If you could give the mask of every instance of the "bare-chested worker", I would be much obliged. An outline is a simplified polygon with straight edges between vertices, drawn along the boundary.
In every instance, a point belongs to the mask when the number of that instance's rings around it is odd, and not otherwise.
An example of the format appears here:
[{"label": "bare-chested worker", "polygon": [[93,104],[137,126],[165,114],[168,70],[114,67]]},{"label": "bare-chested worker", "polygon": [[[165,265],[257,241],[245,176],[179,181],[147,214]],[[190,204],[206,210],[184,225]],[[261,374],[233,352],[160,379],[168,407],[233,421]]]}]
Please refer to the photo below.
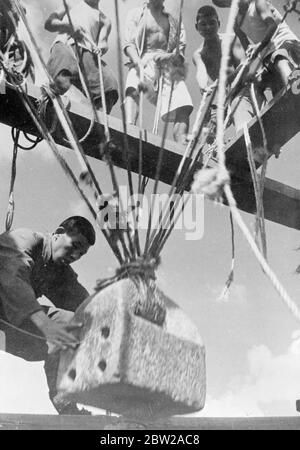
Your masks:
[{"label": "bare-chested worker", "polygon": [[[144,2],[143,7],[136,8],[130,11],[127,19],[124,51],[130,60],[130,67],[126,84],[126,105],[127,121],[132,124],[136,123],[139,112],[138,104],[141,84],[146,85],[146,95],[151,104],[160,104],[160,115],[162,120],[174,122],[173,136],[176,141],[185,144],[189,126],[189,117],[193,109],[192,101],[184,80],[184,53],[186,45],[185,32],[182,24],[180,31],[178,21],[164,10],[164,0],[149,0]],[[175,79],[173,92],[169,111],[168,109],[171,91],[172,79]],[[159,89],[160,81],[162,85],[161,94]],[[173,76],[176,71],[176,77]]]},{"label": "bare-chested worker", "polygon": [[[219,17],[215,8],[209,5],[204,5],[197,11],[195,28],[203,39],[203,44],[193,53],[193,62],[196,67],[196,78],[202,95],[211,92],[211,87],[219,77],[222,54],[222,42],[224,35],[219,33],[220,23]],[[245,53],[239,40],[235,39],[234,44],[231,50],[230,59],[228,66],[229,73],[233,73],[235,69],[245,57]],[[216,126],[217,94],[215,97],[212,103],[210,113],[206,119],[207,121],[210,120],[210,131],[206,142],[211,144],[215,138]],[[238,111],[239,116],[242,111]],[[233,34],[232,39],[234,38]]]}]

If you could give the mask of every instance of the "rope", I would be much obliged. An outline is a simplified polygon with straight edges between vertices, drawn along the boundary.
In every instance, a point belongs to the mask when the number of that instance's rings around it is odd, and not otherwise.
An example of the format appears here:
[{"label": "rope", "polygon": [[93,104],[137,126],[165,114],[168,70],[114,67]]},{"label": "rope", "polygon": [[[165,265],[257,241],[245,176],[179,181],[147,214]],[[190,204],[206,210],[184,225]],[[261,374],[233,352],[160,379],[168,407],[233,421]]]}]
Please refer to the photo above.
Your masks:
[{"label": "rope", "polygon": [[252,236],[244,222],[237,208],[236,203],[231,191],[230,186],[226,185],[224,188],[225,192],[233,217],[243,234],[255,256],[262,268],[265,274],[279,295],[283,302],[298,321],[300,322],[300,310],[296,303],[293,301],[268,264],[258,248]]},{"label": "rope", "polygon": [[[60,153],[54,141],[45,124],[40,119],[37,115],[35,109],[32,104],[26,92],[20,85],[14,85],[21,98],[27,111],[31,117],[36,126],[40,133],[45,139],[57,160],[66,174],[71,180],[74,186],[86,204],[90,212],[95,220],[97,220],[97,215],[94,209],[89,201],[80,187],[76,178],[69,166],[63,157]],[[123,260],[118,248],[114,244],[114,242],[110,240],[107,231],[101,228],[103,234],[119,262],[121,264]]]},{"label": "rope", "polygon": [[31,138],[27,133],[23,132],[25,139],[31,144],[27,146],[23,145],[21,145],[19,141],[19,137],[20,133],[18,135],[19,130],[15,128],[12,128],[11,131],[12,138],[14,143],[17,143],[18,149],[21,149],[25,151],[30,151],[34,149],[43,139],[40,137],[39,136],[34,139]]},{"label": "rope", "polygon": [[224,300],[229,292],[231,286],[234,280],[235,257],[235,235],[234,224],[232,214],[230,210],[230,217],[231,235],[231,239],[232,257],[230,273],[229,274],[223,290],[218,300],[220,301]]},{"label": "rope", "polygon": [[249,134],[248,126],[244,122],[243,132],[244,130],[244,137],[247,151],[247,155],[250,168],[253,185],[255,197],[256,205],[256,241],[259,233],[260,235],[263,253],[266,259],[266,238],[264,222],[263,218],[264,216],[263,197],[263,193],[259,184],[258,176],[256,171],[256,167],[253,155],[253,150]]},{"label": "rope", "polygon": [[28,151],[34,149],[37,145],[42,139],[38,137],[34,140],[30,138],[24,133],[25,138],[32,144],[26,147],[22,146],[19,142],[20,136],[21,131],[15,128],[11,128],[11,132],[14,144],[13,151],[13,155],[11,169],[11,176],[8,205],[5,226],[6,231],[10,231],[12,226],[15,212],[15,207],[14,190],[16,178],[17,170],[16,171],[18,151],[20,149]]},{"label": "rope", "polygon": [[159,77],[158,84],[158,92],[156,108],[155,113],[153,128],[152,133],[156,135],[158,134],[158,130],[160,114],[161,113],[162,101],[162,93],[163,89],[164,77],[162,73]]},{"label": "rope", "polygon": [[[65,132],[74,150],[83,172],[88,172],[91,180],[98,195],[102,195],[100,187],[85,155],[79,143],[67,112],[60,98],[54,95],[50,88],[46,88],[47,93],[52,100],[57,114]],[[39,48],[29,25],[26,17],[20,5],[19,0],[14,0],[19,16],[25,27],[30,38],[30,42],[35,53],[45,73],[49,80],[51,85],[54,83],[48,72],[47,68],[42,56]]]},{"label": "rope", "polygon": [[[64,130],[74,150],[80,165],[82,167],[83,173],[88,173],[90,179],[88,179],[90,186],[93,185],[95,196],[101,196],[102,192],[94,174],[84,153],[79,143],[69,117],[60,98],[56,98],[51,90],[48,93],[52,99],[57,114],[60,120]],[[19,4],[19,0],[15,0],[18,7],[19,15],[25,26],[30,37],[31,44],[51,84],[53,84],[53,80],[48,73],[47,68],[42,57],[40,50],[28,24],[27,20],[20,8]],[[111,247],[118,258],[122,262],[122,258],[114,242],[110,242],[109,236],[105,230],[102,230],[106,237]]]},{"label": "rope", "polygon": [[20,131],[17,131],[17,135],[16,139],[14,143],[13,154],[11,170],[11,178],[9,196],[9,200],[8,205],[5,225],[6,231],[10,231],[13,223],[15,209],[14,192],[14,188],[16,176],[16,169],[18,150],[18,141],[20,133]]},{"label": "rope", "polygon": [[145,279],[149,279],[156,280],[155,272],[160,264],[160,258],[151,258],[138,258],[134,261],[129,262],[122,264],[122,266],[116,270],[116,272],[114,276],[104,279],[99,279],[96,284],[95,291],[98,292],[119,280],[127,278],[132,278],[139,277]]},{"label": "rope", "polygon": [[[169,192],[167,201],[162,212],[162,220],[159,218],[161,224],[159,232],[153,231],[150,239],[151,245],[151,254],[156,253],[156,247],[155,242],[158,246],[160,241],[164,241],[163,246],[166,242],[165,237],[169,237],[171,233],[164,229],[165,224],[169,217],[169,214],[174,212],[177,208],[179,201],[177,197],[173,203],[173,201],[175,192],[179,192],[179,184],[183,186],[186,180],[189,176],[191,172],[190,168],[191,162],[186,164],[192,157],[202,131],[206,113],[215,95],[212,95],[209,99],[209,101],[206,105],[207,95],[203,96],[199,106],[196,118],[193,126],[191,139],[186,148],[178,168],[173,179],[171,187]],[[171,232],[174,227],[172,223],[170,230]],[[175,221],[176,221],[180,218],[177,214]],[[185,169],[184,176],[182,176],[184,167]],[[156,228],[159,224],[157,221]],[[196,156],[199,158],[200,154]],[[161,166],[162,161],[160,163]],[[171,212],[170,208],[171,205]]]},{"label": "rope", "polygon": [[[131,156],[129,146],[127,130],[127,123],[125,109],[124,107],[125,103],[124,95],[125,89],[124,84],[123,67],[121,57],[122,54],[121,31],[120,23],[119,6],[118,0],[115,0],[114,3],[117,34],[117,46],[119,58],[118,59],[118,74],[120,90],[120,98],[122,118],[124,139],[124,148],[123,159],[127,172],[128,183],[129,187],[130,196],[132,199],[134,195],[133,182],[131,168]],[[139,246],[137,242],[137,236],[136,221],[134,221],[134,226],[135,228],[134,233],[136,240],[136,247],[134,247],[129,235],[129,229],[127,233],[131,252],[133,257],[136,257],[137,250]]]},{"label": "rope", "polygon": [[46,338],[35,334],[22,329],[22,328],[15,326],[12,324],[0,318],[0,322],[5,325],[23,334],[31,337],[42,341],[45,342],[53,342],[50,340],[46,339]]},{"label": "rope", "polygon": [[[104,85],[101,56],[98,52],[98,60],[99,76],[101,95],[102,103],[104,114],[105,141],[104,145],[100,144],[101,155],[108,164],[112,180],[113,188],[119,199],[119,203],[123,213],[124,209],[122,201],[119,195],[119,187],[112,162],[111,160],[110,149],[108,144],[110,140],[110,133],[109,129],[106,99]],[[93,110],[94,115],[93,126],[96,120],[98,120],[98,112],[92,99],[92,96],[88,85],[88,81],[79,48],[79,45],[76,38],[74,38],[75,46],[75,57],[78,63],[78,68],[81,81],[85,91]],[[63,0],[64,5],[69,22],[74,34],[76,33],[72,21],[69,8],[67,4],[66,0]],[[134,248],[131,239],[129,227],[127,223],[127,236],[132,255],[134,252]],[[123,235],[119,233],[119,238],[121,242],[125,255],[129,255],[129,254],[124,241]],[[86,33],[83,33],[85,37],[89,42],[93,49],[97,47],[96,43],[92,41]],[[139,240],[137,230],[135,232],[136,247],[139,249]],[[100,195],[95,194],[96,201]],[[92,128],[92,122],[90,128]]]},{"label": "rope", "polygon": [[[155,230],[152,234],[150,238],[150,235],[152,227],[152,212],[155,199],[157,192],[160,179],[160,175],[162,166],[165,149],[165,141],[167,136],[168,126],[169,122],[167,120],[164,125],[162,140],[159,153],[158,163],[156,169],[155,181],[154,185],[153,192],[151,199],[151,205],[149,217],[148,221],[148,225],[145,244],[144,251],[144,255],[147,255],[149,253],[149,249],[151,245],[151,241],[153,240],[153,235],[155,234]],[[169,112],[173,96],[174,86],[174,81],[172,81],[171,88],[168,105],[168,110]]]},{"label": "rope", "polygon": [[263,252],[266,258],[267,252],[266,234],[265,227],[264,216],[263,195],[265,183],[266,174],[268,162],[268,144],[266,134],[258,104],[253,82],[250,87],[250,92],[252,104],[254,108],[260,127],[262,135],[263,141],[264,152],[263,157],[263,162],[260,176],[258,181],[260,190],[260,197],[259,212],[261,228],[262,228],[261,233],[262,244],[263,248]]}]

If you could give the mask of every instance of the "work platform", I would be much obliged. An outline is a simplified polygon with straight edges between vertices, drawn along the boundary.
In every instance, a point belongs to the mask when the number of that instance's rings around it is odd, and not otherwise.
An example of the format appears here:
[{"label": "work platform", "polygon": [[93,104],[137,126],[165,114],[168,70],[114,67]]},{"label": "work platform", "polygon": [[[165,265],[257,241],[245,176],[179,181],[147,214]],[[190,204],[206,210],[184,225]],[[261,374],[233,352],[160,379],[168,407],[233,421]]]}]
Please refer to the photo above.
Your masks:
[{"label": "work platform", "polygon": [[196,431],[209,430],[300,430],[300,417],[275,417],[253,418],[200,418],[174,417],[164,420],[147,422],[139,421],[131,421],[121,417],[112,417],[103,415],[93,416],[72,416],[38,415],[28,415],[0,414],[0,430],[98,430],[139,430],[192,430]]},{"label": "work platform", "polygon": [[[300,131],[300,95],[293,94],[292,90],[288,89],[284,94],[280,94],[267,105],[262,112],[262,120],[267,133],[268,144],[271,149],[281,147]],[[256,210],[256,206],[252,182],[248,168],[243,134],[241,133],[231,138],[227,136],[226,153],[226,163],[232,177],[232,189],[239,208],[244,211],[253,214]],[[264,198],[265,218],[276,223],[295,229],[300,230],[300,191],[291,187],[267,178],[265,185]],[[36,135],[37,131],[18,94],[13,88],[7,86],[5,94],[0,96],[0,122],[10,126],[16,127],[28,133]],[[144,176],[154,180],[162,138],[143,129],[142,134],[143,145],[142,150],[142,172]],[[170,185],[182,158],[184,147],[166,139],[163,163],[159,181]],[[109,115],[109,125],[113,149],[111,155],[113,164],[121,168],[127,169],[127,162],[124,146],[124,130],[122,121]],[[86,133],[90,125],[92,114],[91,107],[71,101],[69,109],[70,118],[76,130],[82,130],[82,136]],[[100,117],[102,123],[96,123],[91,133],[83,144],[84,150],[88,156],[98,159],[102,158],[99,149],[99,143],[104,134],[103,118]],[[138,173],[139,161],[139,149],[140,129],[134,126],[128,126],[127,131],[131,171]],[[261,131],[257,120],[253,119],[249,124],[249,132],[253,145],[261,143]],[[40,98],[41,92],[39,88],[28,84],[27,93],[34,103]],[[66,146],[62,133],[59,127],[54,136],[55,141],[59,144]],[[192,180],[192,176],[186,183],[186,190],[189,190]],[[200,163],[194,170],[201,169]]]}]

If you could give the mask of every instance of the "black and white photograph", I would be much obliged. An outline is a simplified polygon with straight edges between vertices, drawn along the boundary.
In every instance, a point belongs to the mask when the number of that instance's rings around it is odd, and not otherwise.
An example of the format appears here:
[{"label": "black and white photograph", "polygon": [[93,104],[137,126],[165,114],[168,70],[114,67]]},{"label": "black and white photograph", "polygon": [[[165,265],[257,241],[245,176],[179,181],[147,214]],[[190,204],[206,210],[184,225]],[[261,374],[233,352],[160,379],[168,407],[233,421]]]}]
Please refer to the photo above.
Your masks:
[{"label": "black and white photograph", "polygon": [[96,446],[201,445],[203,430],[300,430],[300,0],[0,0],[0,430],[97,430]]}]

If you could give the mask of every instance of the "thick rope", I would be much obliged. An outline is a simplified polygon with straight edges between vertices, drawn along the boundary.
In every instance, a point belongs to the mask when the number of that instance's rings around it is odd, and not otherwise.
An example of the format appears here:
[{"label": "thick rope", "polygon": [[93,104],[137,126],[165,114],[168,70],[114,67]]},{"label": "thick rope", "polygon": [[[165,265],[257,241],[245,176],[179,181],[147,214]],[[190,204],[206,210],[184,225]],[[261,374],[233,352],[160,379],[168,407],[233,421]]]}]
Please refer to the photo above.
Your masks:
[{"label": "thick rope", "polygon": [[279,295],[283,302],[298,321],[300,322],[300,310],[298,306],[291,298],[275,274],[270,267],[258,248],[250,232],[244,222],[237,208],[235,200],[233,196],[229,185],[226,185],[224,188],[227,200],[231,210],[233,217],[243,234],[255,256],[257,260],[261,266],[265,274]]}]

